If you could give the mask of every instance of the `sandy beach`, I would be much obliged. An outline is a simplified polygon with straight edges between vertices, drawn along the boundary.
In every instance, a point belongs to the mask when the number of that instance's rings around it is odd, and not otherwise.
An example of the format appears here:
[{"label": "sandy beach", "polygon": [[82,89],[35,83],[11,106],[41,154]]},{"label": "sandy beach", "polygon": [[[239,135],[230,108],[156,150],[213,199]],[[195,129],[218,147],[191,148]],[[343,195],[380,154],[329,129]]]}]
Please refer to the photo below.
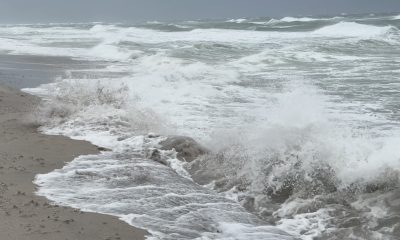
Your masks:
[{"label": "sandy beach", "polygon": [[85,213],[75,209],[53,205],[44,198],[35,195],[35,186],[32,182],[37,173],[46,173],[63,166],[66,162],[71,161],[74,157],[85,154],[93,154],[98,152],[97,147],[87,142],[73,140],[60,136],[48,136],[38,133],[37,127],[29,122],[26,117],[29,112],[33,110],[40,100],[34,96],[6,87],[0,86],[0,209],[0,239],[9,240],[47,240],[68,240],[83,239],[87,240],[96,239],[143,239],[147,232],[130,226],[114,217],[95,213]]}]

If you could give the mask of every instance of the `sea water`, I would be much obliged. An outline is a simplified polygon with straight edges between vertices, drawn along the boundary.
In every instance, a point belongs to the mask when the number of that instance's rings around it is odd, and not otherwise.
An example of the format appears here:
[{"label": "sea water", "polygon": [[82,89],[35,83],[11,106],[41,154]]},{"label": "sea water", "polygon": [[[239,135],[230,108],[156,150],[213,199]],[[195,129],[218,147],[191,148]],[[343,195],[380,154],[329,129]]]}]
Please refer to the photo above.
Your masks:
[{"label": "sea water", "polygon": [[[63,168],[36,177],[35,183],[39,186],[38,193],[58,204],[117,216],[132,225],[149,230],[154,239],[397,239],[400,235],[400,194],[399,189],[400,149],[400,20],[398,14],[336,16],[208,20],[169,22],[56,24],[0,25],[0,53],[11,55],[59,56],[94,62],[86,69],[70,69],[51,83],[24,90],[42,96],[45,102],[34,117],[42,124],[41,131],[48,134],[59,134],[88,141],[111,150],[96,155],[80,156]],[[173,150],[160,152],[169,164],[164,165],[147,158],[149,151],[159,148],[159,143],[170,135],[190,136],[209,149],[209,153],[189,163],[178,160]]]}]

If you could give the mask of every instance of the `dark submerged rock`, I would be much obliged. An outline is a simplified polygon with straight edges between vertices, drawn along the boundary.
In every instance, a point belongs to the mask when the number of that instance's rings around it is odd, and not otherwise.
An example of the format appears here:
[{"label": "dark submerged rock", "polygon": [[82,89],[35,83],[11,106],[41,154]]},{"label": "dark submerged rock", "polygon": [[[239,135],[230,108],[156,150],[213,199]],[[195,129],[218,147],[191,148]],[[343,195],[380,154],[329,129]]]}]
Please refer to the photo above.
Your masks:
[{"label": "dark submerged rock", "polygon": [[154,149],[148,153],[148,158],[152,160],[160,163],[164,165],[168,166],[168,163],[165,158],[162,157],[160,151],[158,149]]},{"label": "dark submerged rock", "polygon": [[202,155],[207,153],[208,151],[207,149],[198,143],[193,139],[189,137],[179,136],[170,136],[165,140],[161,142],[160,141],[161,149],[162,150],[170,150],[174,149],[177,153],[177,158],[184,161],[189,162],[193,161],[193,160]]},{"label": "dark submerged rock", "polygon": [[96,148],[100,151],[111,151],[113,150],[103,147],[98,147]]}]

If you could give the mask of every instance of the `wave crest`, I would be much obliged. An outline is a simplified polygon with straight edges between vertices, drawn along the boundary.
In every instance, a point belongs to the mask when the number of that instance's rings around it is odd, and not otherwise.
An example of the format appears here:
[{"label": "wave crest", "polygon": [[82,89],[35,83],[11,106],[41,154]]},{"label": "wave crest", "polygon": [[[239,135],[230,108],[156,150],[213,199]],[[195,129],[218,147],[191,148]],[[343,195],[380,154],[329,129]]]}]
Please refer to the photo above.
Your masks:
[{"label": "wave crest", "polygon": [[[41,129],[50,134],[64,134],[71,137],[78,138],[82,136],[100,133],[102,134],[106,133],[119,139],[123,139],[138,134],[146,134],[150,132],[157,132],[164,133],[164,129],[171,129],[166,120],[163,119],[151,109],[142,107],[137,103],[141,100],[123,83],[119,84],[94,81],[85,81],[64,80],[53,84],[45,85],[41,91],[46,93],[46,98],[50,101],[44,101],[38,108],[33,117],[34,121],[38,124],[43,126]],[[108,142],[103,144],[107,146]]]},{"label": "wave crest", "polygon": [[389,33],[394,30],[397,30],[397,28],[390,26],[384,26],[384,27],[362,24],[351,22],[341,22],[315,30],[313,33],[317,35],[333,37],[365,37],[369,38],[370,37],[382,36]]},{"label": "wave crest", "polygon": [[[359,195],[382,191],[390,191],[397,188],[400,184],[400,153],[394,149],[400,145],[400,138],[371,138],[361,130],[349,129],[335,124],[323,112],[324,108],[323,97],[314,92],[294,90],[284,98],[279,99],[276,110],[271,112],[271,116],[276,116],[269,119],[266,125],[249,126],[235,133],[220,132],[214,141],[208,146],[215,146],[219,143],[219,148],[214,147],[214,151],[192,162],[188,168],[195,180],[203,184],[208,184],[212,183],[215,190],[231,195],[250,211],[256,213],[267,221],[277,222],[282,216],[282,211],[290,205],[297,206],[287,214],[300,219],[302,213],[307,221],[323,216],[330,220],[329,213],[322,212],[330,204],[338,204],[347,209]],[[312,232],[316,230],[312,227],[306,231]],[[333,226],[341,225],[337,221]],[[301,200],[304,204],[297,204]],[[286,226],[287,222],[281,222]]]},{"label": "wave crest", "polygon": [[283,17],[285,18],[280,19],[280,21],[285,22],[306,22],[317,21],[321,19],[310,18],[308,17],[302,17],[298,18],[294,17]]}]

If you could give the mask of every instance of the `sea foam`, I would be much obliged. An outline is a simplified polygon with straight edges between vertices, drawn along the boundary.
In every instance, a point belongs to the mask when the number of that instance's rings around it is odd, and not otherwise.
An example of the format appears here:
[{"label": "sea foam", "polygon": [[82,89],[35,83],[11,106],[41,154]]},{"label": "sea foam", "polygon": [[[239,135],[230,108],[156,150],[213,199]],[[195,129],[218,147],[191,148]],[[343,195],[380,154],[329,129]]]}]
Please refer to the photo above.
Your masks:
[{"label": "sea foam", "polygon": [[[386,216],[396,219],[395,200],[399,182],[398,147],[400,133],[398,125],[398,85],[399,41],[397,28],[388,25],[386,16],[379,20],[359,20],[345,16],[338,20],[290,22],[288,31],[267,23],[258,29],[248,29],[249,24],[206,21],[184,22],[191,29],[183,31],[168,27],[168,23],[125,25],[99,23],[84,25],[38,27],[29,26],[19,29],[1,28],[2,49],[10,54],[57,55],[89,60],[88,69],[70,71],[53,83],[41,86],[33,91],[48,100],[38,115],[44,133],[65,135],[77,139],[83,139],[112,150],[95,156],[83,156],[54,172],[37,176],[38,193],[60,204],[115,215],[133,225],[147,229],[160,239],[228,239],[233,236],[280,239],[289,237],[285,232],[302,239],[314,237],[333,239],[337,236],[389,236],[395,233],[396,221],[386,221]],[[163,138],[169,135],[188,135],[208,147],[209,153],[190,163],[180,162],[172,152],[160,151],[161,156],[169,159],[162,164],[147,158]],[[98,69],[99,60],[108,67]],[[382,227],[375,224],[380,221],[385,222]]]},{"label": "sea foam", "polygon": [[361,24],[353,22],[341,22],[333,25],[324,27],[315,31],[314,30],[314,34],[318,35],[334,37],[374,37],[383,35],[387,33],[394,28],[390,26],[384,26],[384,27]]}]

